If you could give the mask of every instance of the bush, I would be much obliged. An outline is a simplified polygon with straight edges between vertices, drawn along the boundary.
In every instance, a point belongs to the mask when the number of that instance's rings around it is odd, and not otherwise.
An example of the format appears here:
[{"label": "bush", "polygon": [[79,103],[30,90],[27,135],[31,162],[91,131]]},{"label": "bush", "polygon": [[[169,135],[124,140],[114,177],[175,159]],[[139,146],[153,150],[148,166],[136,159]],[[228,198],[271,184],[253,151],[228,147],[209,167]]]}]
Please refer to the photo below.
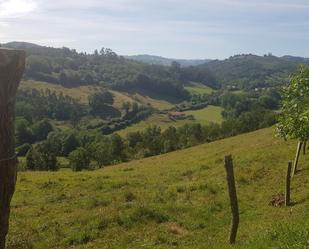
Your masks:
[{"label": "bush", "polygon": [[78,148],[69,154],[68,158],[69,160],[69,164],[73,171],[80,171],[84,169],[89,169],[90,162],[90,158],[87,150],[81,147]]},{"label": "bush", "polygon": [[34,146],[29,150],[26,156],[26,168],[30,170],[46,170],[55,171],[59,169],[59,167],[57,161],[56,155],[53,151],[52,146],[51,144],[45,141]]},{"label": "bush", "polygon": [[26,156],[26,155],[31,148],[31,145],[28,143],[26,143],[16,148],[17,154],[19,156]]}]

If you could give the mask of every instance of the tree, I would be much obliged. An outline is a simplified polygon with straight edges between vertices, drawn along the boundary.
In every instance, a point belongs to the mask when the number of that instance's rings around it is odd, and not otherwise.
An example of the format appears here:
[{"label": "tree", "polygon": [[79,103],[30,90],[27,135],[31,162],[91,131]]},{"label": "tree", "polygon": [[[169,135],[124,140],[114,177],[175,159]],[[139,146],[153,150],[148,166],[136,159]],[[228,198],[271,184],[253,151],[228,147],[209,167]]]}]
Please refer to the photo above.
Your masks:
[{"label": "tree", "polygon": [[133,102],[132,107],[132,111],[133,113],[137,113],[139,108],[138,103],[137,102]]},{"label": "tree", "polygon": [[119,161],[119,162],[125,159],[124,148],[124,143],[121,137],[117,134],[114,134],[110,136],[112,151],[112,155],[114,159]]},{"label": "tree", "polygon": [[178,144],[179,142],[177,134],[177,130],[174,126],[170,126],[162,133],[162,137],[164,142],[163,145],[163,152],[165,153],[176,150],[178,148]]},{"label": "tree", "polygon": [[171,72],[175,77],[176,78],[178,79],[180,76],[181,71],[181,67],[180,63],[179,63],[175,61],[174,60],[171,64],[171,69],[170,67]]},{"label": "tree", "polygon": [[80,147],[70,153],[68,157],[69,161],[69,164],[73,171],[80,171],[84,169],[89,169],[90,161],[89,153],[88,152],[85,148]]},{"label": "tree", "polygon": [[29,123],[26,119],[22,118],[18,118],[15,122],[16,136],[16,141],[17,145],[21,145],[25,143],[31,143],[35,140],[34,139],[33,133],[31,129],[29,129]]},{"label": "tree", "polygon": [[26,156],[26,165],[27,169],[34,170],[47,170],[54,171],[58,170],[58,166],[56,154],[54,151],[53,144],[49,143],[49,141],[45,141],[40,143],[39,143],[32,147],[28,152]]},{"label": "tree", "polygon": [[279,122],[277,126],[277,130],[278,134],[286,139],[288,138],[293,139],[298,139],[299,141],[294,162],[292,174],[293,176],[297,170],[297,166],[301,148],[305,142],[309,139],[309,73],[309,66],[301,66],[295,74],[291,76],[290,84],[283,90],[282,112],[279,118]]},{"label": "tree", "polygon": [[286,139],[288,138],[293,139],[297,139],[301,141],[307,141],[309,138],[309,73],[309,66],[301,66],[296,73],[292,76],[290,80],[290,84],[284,89],[283,94],[282,108],[282,112],[279,118],[279,122],[277,126],[277,130],[278,134]]},{"label": "tree", "polygon": [[77,138],[76,139],[76,134],[72,132],[68,132],[67,134],[62,134],[64,135],[62,139],[62,147],[61,149],[62,155],[66,156],[74,150],[79,147],[79,142]]},{"label": "tree", "polygon": [[33,135],[35,136],[36,140],[36,141],[40,141],[46,139],[48,135],[52,130],[53,132],[53,128],[51,124],[48,120],[44,119],[44,120],[38,122],[33,125],[32,128]]},{"label": "tree", "polygon": [[122,107],[123,110],[125,110],[125,114],[128,114],[129,111],[131,106],[131,102],[126,101],[128,102],[123,102]]},{"label": "tree", "polygon": [[97,163],[99,167],[112,164],[113,160],[114,162],[113,153],[113,148],[112,148],[110,139],[108,137],[104,137],[97,141],[91,144],[89,148],[91,152],[92,156],[92,157]]},{"label": "tree", "polygon": [[108,91],[101,91],[93,94],[89,97],[89,105],[91,109],[92,114],[97,115],[103,115],[108,106],[113,104],[114,100],[114,98],[112,94]]},{"label": "tree", "polygon": [[30,170],[36,170],[36,167],[38,163],[37,164],[38,157],[39,159],[37,151],[32,147],[31,149],[30,147],[30,149],[26,155],[26,168]]}]

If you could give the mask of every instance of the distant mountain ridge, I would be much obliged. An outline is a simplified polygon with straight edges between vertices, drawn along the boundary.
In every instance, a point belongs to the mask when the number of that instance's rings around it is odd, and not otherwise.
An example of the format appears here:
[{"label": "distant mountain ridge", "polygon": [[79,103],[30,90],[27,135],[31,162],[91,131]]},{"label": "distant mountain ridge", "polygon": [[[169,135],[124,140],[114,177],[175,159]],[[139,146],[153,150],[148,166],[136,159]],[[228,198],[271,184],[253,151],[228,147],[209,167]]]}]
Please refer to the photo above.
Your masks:
[{"label": "distant mountain ridge", "polygon": [[168,58],[160,56],[150,55],[144,54],[142,55],[136,55],[128,56],[124,56],[125,58],[142,62],[150,64],[155,64],[159,65],[170,66],[174,61],[179,63],[182,67],[195,66],[207,63],[213,60],[209,59],[178,59]]},{"label": "distant mountain ridge", "polygon": [[[197,66],[216,61],[219,62],[223,62],[234,58],[245,58],[249,56],[264,57],[264,58],[268,56],[261,56],[249,54],[236,55],[226,59],[221,60],[209,59],[179,59],[169,58],[161,56],[144,54],[140,54],[138,55],[124,55],[123,57],[128,59],[150,64],[169,66],[175,61],[179,63],[182,67]],[[5,43],[0,43],[0,47],[6,47],[18,49],[44,48],[51,48],[53,47],[44,46],[32,43],[26,42],[15,41],[11,42]],[[308,64],[309,62],[309,58],[299,56],[285,55],[283,56],[271,56],[274,57],[279,58],[286,61],[297,63],[301,63]]]},{"label": "distant mountain ridge", "polygon": [[[187,98],[188,94],[183,87],[190,82],[197,82],[215,89],[225,88],[242,89],[270,88],[279,86],[288,82],[290,75],[295,72],[300,64],[309,64],[309,58],[287,55],[279,57],[269,54],[261,56],[252,54],[239,54],[223,60],[187,60],[166,58],[158,56],[147,55],[125,56],[119,56],[110,49],[95,50],[94,53],[88,53],[78,52],[74,49],[66,48],[54,48],[23,42],[12,42],[1,45],[7,47],[21,49],[25,49],[27,53],[27,69],[24,76],[25,79],[30,79],[44,81],[69,87],[84,85],[103,85],[110,88],[129,92],[136,91],[143,94],[151,94],[161,98],[165,95],[169,95],[168,98],[173,97],[177,97]],[[174,60],[181,66],[175,65],[170,66]]]},{"label": "distant mountain ridge", "polygon": [[43,46],[32,43],[24,42],[20,42],[15,41],[11,42],[2,44],[0,42],[0,48],[1,46],[5,47],[17,49],[27,49],[34,48],[43,47]]}]

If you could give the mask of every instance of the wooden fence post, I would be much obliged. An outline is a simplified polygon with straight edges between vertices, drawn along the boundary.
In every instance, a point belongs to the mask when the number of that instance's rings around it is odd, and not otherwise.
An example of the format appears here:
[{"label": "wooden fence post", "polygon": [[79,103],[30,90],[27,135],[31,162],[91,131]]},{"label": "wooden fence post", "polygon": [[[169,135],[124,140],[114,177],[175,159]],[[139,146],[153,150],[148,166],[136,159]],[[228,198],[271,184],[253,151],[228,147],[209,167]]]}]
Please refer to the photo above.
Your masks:
[{"label": "wooden fence post", "polygon": [[289,161],[287,170],[286,183],[285,200],[285,206],[289,206],[290,204],[290,189],[291,177],[292,163],[293,162]]},{"label": "wooden fence post", "polygon": [[17,172],[17,162],[15,152],[15,140],[14,142],[15,134],[14,128],[15,106],[16,92],[24,70],[25,64],[25,52],[20,50],[16,50],[0,48],[0,249],[4,249],[6,236],[8,232],[10,208],[10,204],[15,188]]},{"label": "wooden fence post", "polygon": [[228,188],[232,215],[231,226],[230,230],[229,241],[231,244],[235,243],[239,222],[239,212],[237,196],[236,190],[234,173],[232,157],[231,155],[227,155],[226,157],[225,155],[225,167],[226,171]]},{"label": "wooden fence post", "polygon": [[292,177],[294,176],[297,171],[297,167],[299,159],[300,153],[303,143],[304,142],[300,141],[299,140],[296,153],[295,157],[294,162],[292,173]]}]

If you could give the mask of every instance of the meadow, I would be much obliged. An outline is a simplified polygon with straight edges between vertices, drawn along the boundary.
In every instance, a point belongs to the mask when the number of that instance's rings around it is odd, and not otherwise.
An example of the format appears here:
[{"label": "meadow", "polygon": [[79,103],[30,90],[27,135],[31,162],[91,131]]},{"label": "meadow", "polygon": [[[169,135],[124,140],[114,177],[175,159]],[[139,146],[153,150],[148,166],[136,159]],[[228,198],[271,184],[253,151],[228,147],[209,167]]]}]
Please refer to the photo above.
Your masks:
[{"label": "meadow", "polygon": [[[226,139],[158,156],[107,167],[100,170],[75,173],[65,169],[55,172],[19,172],[16,189],[12,204],[8,249],[47,248],[97,248],[108,249],[142,248],[179,249],[232,248],[248,248],[262,249],[271,248],[283,248],[296,249],[309,247],[309,177],[308,155],[300,157],[300,171],[292,180],[292,207],[274,207],[269,204],[273,195],[284,191],[287,162],[294,157],[296,141],[287,142],[275,137],[273,128],[268,128]],[[233,154],[240,211],[240,223],[236,246],[231,247],[227,242],[230,219],[230,212],[223,160],[225,154]]]},{"label": "meadow", "polygon": [[[30,89],[35,89],[41,91],[49,90],[58,94],[62,93],[64,95],[68,96],[77,100],[83,104],[88,104],[88,100],[89,96],[99,90],[103,87],[93,86],[82,86],[69,88],[58,85],[45,82],[29,80],[24,80],[19,88],[23,90]],[[114,97],[114,102],[113,106],[118,109],[122,108],[123,103],[128,102],[132,103],[135,102],[145,105],[149,105],[157,109],[161,110],[170,109],[174,105],[165,100],[155,99],[148,96],[141,95],[136,93],[137,94],[128,94],[128,93],[110,90]]]},{"label": "meadow", "polygon": [[214,90],[212,88],[201,83],[195,82],[190,82],[189,84],[184,87],[184,88],[192,94],[202,95],[205,94],[211,94]]},{"label": "meadow", "polygon": [[211,122],[220,124],[223,120],[223,118],[221,114],[224,109],[223,108],[219,106],[214,106],[210,105],[205,108],[198,110],[189,111],[185,111],[186,115],[193,115],[194,117],[194,121],[203,125],[204,124],[208,124]]},{"label": "meadow", "polygon": [[117,133],[123,136],[130,132],[134,132],[143,130],[152,125],[157,125],[163,130],[164,130],[171,126],[178,127],[182,126],[188,123],[190,124],[195,123],[199,123],[203,125],[211,123],[221,123],[223,120],[221,113],[224,109],[218,106],[212,106],[210,105],[202,109],[191,111],[187,111],[183,112],[187,115],[191,115],[195,118],[193,120],[189,119],[179,120],[174,121],[169,118],[167,114],[154,114],[147,118],[147,119],[136,124],[134,124],[118,132]]}]

